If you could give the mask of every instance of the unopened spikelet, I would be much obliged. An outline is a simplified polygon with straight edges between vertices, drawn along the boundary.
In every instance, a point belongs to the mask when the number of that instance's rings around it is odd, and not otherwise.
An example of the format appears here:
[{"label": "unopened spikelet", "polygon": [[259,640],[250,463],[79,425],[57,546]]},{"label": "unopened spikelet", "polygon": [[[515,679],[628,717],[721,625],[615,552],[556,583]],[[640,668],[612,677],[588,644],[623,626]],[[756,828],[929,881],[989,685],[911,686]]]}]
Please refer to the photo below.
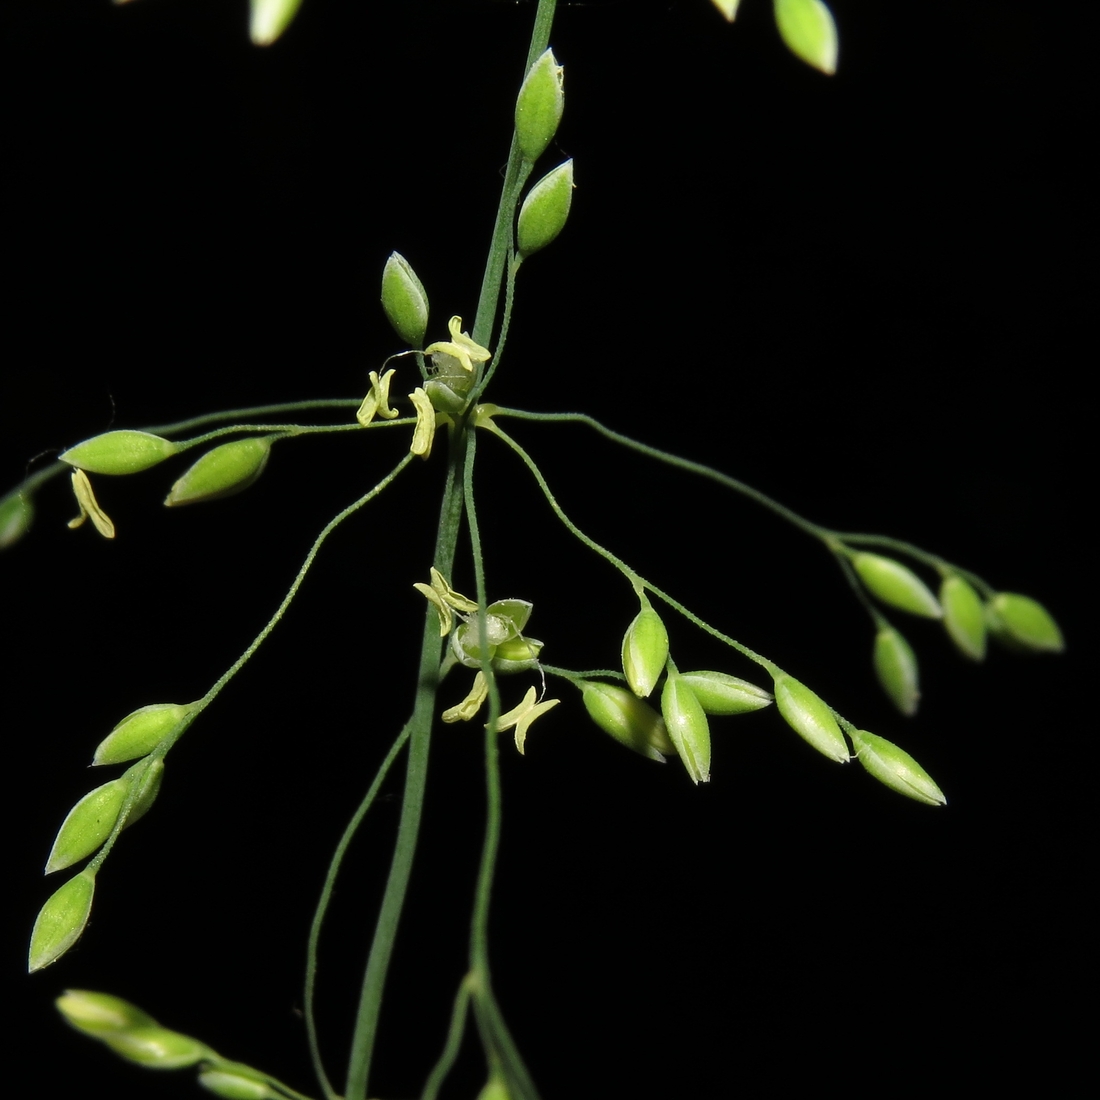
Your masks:
[{"label": "unopened spikelet", "polygon": [[203,455],[176,481],[164,502],[165,506],[171,507],[214,500],[239,493],[255,483],[267,463],[274,437],[250,437],[220,445]]},{"label": "unopened spikelet", "polygon": [[423,285],[410,264],[401,254],[395,251],[389,257],[384,267],[381,288],[381,302],[387,318],[399,337],[412,349],[423,349],[429,318],[429,306],[428,297]]},{"label": "unopened spikelet", "polygon": [[250,0],[250,37],[254,45],[265,46],[273,44],[283,33],[294,17],[303,0]]},{"label": "unopened spikelet", "polygon": [[987,636],[985,607],[977,593],[964,579],[955,573],[944,578],[940,588],[940,602],[943,608],[945,628],[958,649],[964,656],[976,661],[981,661],[985,658]]},{"label": "unopened spikelet", "polygon": [[664,668],[669,654],[669,643],[667,631],[658,613],[648,606],[644,606],[625,632],[622,647],[622,665],[628,684],[638,697],[643,698],[650,696]]},{"label": "unopened spikelet", "polygon": [[177,1069],[196,1064],[208,1056],[210,1052],[204,1044],[193,1038],[160,1026],[152,1026],[128,1029],[102,1038],[106,1045],[123,1058],[151,1069]]},{"label": "unopened spikelet", "polygon": [[177,452],[177,444],[152,434],[134,430],[115,430],[93,437],[60,454],[60,460],[88,472],[107,475],[123,475],[137,473],[160,463]]},{"label": "unopened spikelet", "polygon": [[784,672],[774,678],[776,705],[784,719],[797,733],[822,754],[837,762],[846,763],[850,760],[847,744],[831,709],[823,700],[803,684]]},{"label": "unopened spikelet", "polygon": [[745,680],[718,671],[698,671],[680,674],[680,680],[691,689],[706,714],[715,716],[744,714],[769,706],[773,701],[773,696],[768,692]]},{"label": "unopened spikelet", "polygon": [[144,756],[151,752],[182,725],[189,721],[195,704],[151,704],[135,710],[120,721],[96,749],[92,765],[105,765],[121,763]]},{"label": "unopened spikelet", "polygon": [[935,596],[915,573],[903,564],[890,558],[859,551],[852,558],[852,564],[864,585],[871,593],[884,603],[915,615],[931,618],[941,618],[942,610]]},{"label": "unopened spikelet", "polygon": [[1002,592],[993,597],[986,609],[987,623],[990,632],[999,643],[1019,652],[1046,653],[1061,653],[1065,648],[1062,634],[1055,620],[1043,606],[1032,598],[1019,594]]},{"label": "unopened spikelet", "polygon": [[77,802],[66,817],[56,837],[45,867],[45,873],[49,874],[66,868],[90,855],[102,845],[113,829],[130,788],[130,782],[122,776],[92,790]]},{"label": "unopened spikelet", "polygon": [[873,663],[876,675],[883,690],[903,715],[910,717],[916,713],[920,696],[918,663],[914,652],[904,637],[892,626],[881,627],[876,636],[873,652]]},{"label": "unopened spikelet", "polygon": [[894,791],[924,804],[937,806],[946,804],[946,799],[939,787],[915,759],[892,742],[863,730],[858,730],[851,734],[855,746],[858,760],[868,773]]},{"label": "unopened spikelet", "polygon": [[0,500],[0,549],[4,549],[14,544],[29,530],[34,517],[34,506],[29,495],[19,490],[14,490]]},{"label": "unopened spikelet", "polygon": [[517,98],[515,114],[515,130],[520,149],[525,159],[533,163],[544,151],[556,133],[563,111],[563,68],[558,65],[551,49],[547,49],[535,62],[524,81]]},{"label": "unopened spikelet", "polygon": [[198,1082],[203,1088],[224,1100],[281,1100],[281,1095],[273,1090],[260,1078],[241,1069],[229,1068],[220,1065],[215,1069],[208,1069],[198,1073]]},{"label": "unopened spikelet", "polygon": [[70,879],[51,895],[38,914],[32,931],[28,962],[28,972],[34,972],[51,964],[67,952],[78,940],[88,920],[94,893],[94,873],[85,870]]},{"label": "unopened spikelet", "polygon": [[503,1077],[495,1071],[490,1077],[477,1096],[476,1100],[511,1100],[511,1094]]},{"label": "unopened spikelet", "polygon": [[554,169],[535,184],[524,200],[519,215],[517,230],[517,247],[521,257],[527,257],[546,247],[560,234],[568,219],[574,186],[573,179],[573,162],[572,158]]},{"label": "unopened spikelet", "polygon": [[822,0],[774,0],[775,19],[781,36],[791,52],[808,64],[830,76],[836,72],[838,48],[838,36],[833,16]]},{"label": "unopened spikelet", "polygon": [[711,746],[709,728],[705,712],[691,689],[680,674],[669,672],[662,694],[662,714],[670,737],[684,766],[694,783],[708,782],[710,777]]},{"label": "unopened spikelet", "polygon": [[156,1026],[156,1021],[141,1009],[125,1000],[108,994],[83,990],[68,990],[55,1001],[55,1006],[72,1027],[90,1036],[97,1038],[134,1028]]},{"label": "unopened spikelet", "polygon": [[596,725],[622,744],[647,758],[663,762],[666,756],[675,755],[676,749],[669,737],[663,718],[654,708],[626,689],[618,686],[594,681],[581,681],[578,686],[582,692],[585,708]]},{"label": "unopened spikelet", "polygon": [[45,873],[49,874],[66,868],[94,853],[107,839],[115,827],[124,804],[133,786],[134,794],[126,821],[127,826],[136,822],[150,809],[158,793],[164,769],[163,761],[158,759],[136,763],[123,775],[91,791],[76,803],[61,826],[46,864]]}]

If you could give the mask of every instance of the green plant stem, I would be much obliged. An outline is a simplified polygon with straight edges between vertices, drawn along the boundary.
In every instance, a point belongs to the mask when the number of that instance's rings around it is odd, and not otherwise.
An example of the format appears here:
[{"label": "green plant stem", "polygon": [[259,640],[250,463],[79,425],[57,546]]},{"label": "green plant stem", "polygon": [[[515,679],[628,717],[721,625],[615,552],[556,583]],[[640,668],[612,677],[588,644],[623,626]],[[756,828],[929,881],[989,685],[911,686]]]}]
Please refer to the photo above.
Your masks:
[{"label": "green plant stem", "polygon": [[[210,705],[221,691],[259,648],[282,618],[298,591],[325,540],[342,523],[385,489],[412,460],[413,455],[405,455],[389,473],[367,493],[343,510],[328,523],[317,536],[296,576],[278,607],[267,623],[241,655],[215,683],[202,698],[193,704],[186,721],[170,733],[144,760],[148,764],[163,758],[204,709]],[[136,779],[131,784],[115,825],[103,846],[84,870],[94,875],[107,857],[125,826],[142,785]]]},{"label": "green plant stem", "polygon": [[310,1055],[314,1069],[326,1100],[340,1100],[325,1071],[318,1041],[314,1009],[319,937],[331,899],[333,889],[347,850],[377,795],[382,783],[410,735],[410,725],[405,724],[379,768],[365,796],[345,829],[331,860],[309,933],[304,991],[304,1014]]},{"label": "green plant stem", "polygon": [[774,677],[783,672],[776,664],[712,626],[667,593],[643,577],[615,555],[578,528],[562,510],[540,470],[526,451],[490,419],[484,422],[484,428],[502,440],[520,457],[535,478],[553,511],[570,532],[585,545],[606,559],[626,577],[635,589],[647,589],[707,633],[738,651],[750,660],[764,668]]},{"label": "green plant stem", "polygon": [[446,1077],[452,1069],[460,1051],[470,999],[470,976],[466,975],[460,983],[456,996],[444,1049],[426,1081],[420,1100],[436,1100],[439,1091]]},{"label": "green plant stem", "polygon": [[811,536],[823,540],[837,536],[836,532],[812,522],[753,487],[708,466],[659,449],[612,430],[588,415],[576,413],[534,413],[508,408],[500,408],[493,416],[509,417],[537,421],[581,423],[620,445],[668,465],[679,468],[711,480],[753,500]]},{"label": "green plant stem", "polygon": [[[416,695],[413,712],[409,720],[409,750],[404,794],[393,858],[378,917],[364,976],[353,1034],[345,1094],[347,1100],[365,1100],[385,979],[391,957],[409,880],[423,808],[429,744],[438,684],[441,645],[436,614],[430,606],[425,611]],[[447,477],[442,500],[433,564],[445,577],[451,575],[462,514],[462,493],[464,457],[464,432],[458,429],[450,434]]]},{"label": "green plant stem", "polygon": [[[164,425],[144,427],[138,430],[166,437],[208,424],[226,420],[254,416],[329,408],[357,408],[361,402],[355,399],[319,399],[309,401],[262,406],[212,413]],[[68,463],[54,462],[41,470],[26,476],[19,486],[18,491],[31,494],[41,485],[64,472],[71,472],[72,468]],[[312,431],[341,429],[357,425],[339,425],[328,428],[319,427],[308,429]],[[243,431],[256,430],[255,425],[242,425],[237,429],[225,429]]]},{"label": "green plant stem", "polygon": [[408,426],[416,423],[415,416],[397,419],[375,421],[368,425],[362,425],[357,422],[335,425],[266,424],[249,424],[245,423],[229,425],[177,443],[177,454],[228,435],[245,433],[256,434],[276,434],[283,438],[290,438],[314,434],[334,434],[344,432],[360,432],[379,428]]},{"label": "green plant stem", "polygon": [[622,682],[626,682],[626,678],[620,670],[606,669],[600,669],[577,671],[540,663],[540,668],[546,675],[559,677],[575,683],[597,678],[606,679],[612,679]]},{"label": "green plant stem", "polygon": [[[834,555],[843,570],[843,562],[849,555],[848,546],[863,546],[889,549],[928,566],[942,575],[957,573],[973,584],[988,598],[996,594],[996,590],[981,577],[939,556],[905,541],[881,535],[841,532],[815,523],[751,486],[716,469],[648,445],[611,429],[586,414],[572,413],[536,413],[497,406],[492,415],[535,421],[574,423],[584,424],[610,440],[653,459],[709,479],[758,503],[809,535],[823,542]],[[862,595],[862,587],[857,584],[854,590]],[[849,573],[844,574],[851,581]]]},{"label": "green plant stem", "polygon": [[[488,943],[489,916],[493,883],[500,842],[502,819],[502,795],[500,774],[498,725],[501,711],[498,684],[490,663],[483,668],[489,690],[489,718],[485,727],[486,827],[471,919],[469,984],[472,992],[474,1013],[489,1063],[498,1067],[503,1074],[512,1100],[538,1100],[538,1093],[510,1033],[492,987]],[[464,495],[479,607],[483,613],[488,605],[483,553],[473,491],[473,475],[476,450],[476,432],[470,431],[467,437]],[[479,645],[482,653],[488,650],[486,615],[479,615]]]}]

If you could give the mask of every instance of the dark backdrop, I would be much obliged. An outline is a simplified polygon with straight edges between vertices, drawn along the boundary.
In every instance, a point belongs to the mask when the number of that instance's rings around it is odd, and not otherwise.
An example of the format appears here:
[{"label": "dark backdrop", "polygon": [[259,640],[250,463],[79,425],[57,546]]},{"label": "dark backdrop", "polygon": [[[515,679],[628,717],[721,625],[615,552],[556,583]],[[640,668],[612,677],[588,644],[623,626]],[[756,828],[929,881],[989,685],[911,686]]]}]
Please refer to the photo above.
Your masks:
[{"label": "dark backdrop", "polygon": [[[707,617],[805,679],[848,717],[910,748],[949,794],[945,811],[913,805],[812,753],[770,713],[715,723],[714,781],[706,789],[624,752],[589,726],[574,692],[532,731],[525,759],[505,749],[505,842],[493,916],[497,989],[544,1096],[784,1095],[809,1087],[875,1096],[1043,1078],[1047,1095],[1068,1095],[1083,1064],[1077,1009],[1091,962],[1083,881],[1094,784],[1090,558],[1084,548],[1090,403],[1081,384],[1096,296],[1086,285],[1085,70],[1070,6],[978,1],[869,6],[837,1],[841,72],[830,81],[794,61],[779,44],[764,0],[747,0],[733,28],[701,0],[563,5],[553,43],[566,69],[567,114],[548,160],[575,157],[577,192],[566,233],[523,269],[512,333],[493,399],[526,408],[589,411],[619,429],[732,472],[827,525],[906,537],[1050,606],[1070,644],[1062,660],[956,659],[935,624],[900,622],[921,657],[926,697],[913,723],[893,715],[870,674],[871,628],[823,552],[749,503],[620,453],[581,429],[514,424],[579,524]],[[376,303],[380,267],[395,247],[412,261],[433,298],[433,335],[452,311],[472,318],[533,3],[308,1],[286,40],[267,52],[247,46],[243,2],[8,2],[3,9],[5,349],[0,398],[3,480],[15,485],[31,460],[113,426],[140,426],[221,408],[364,392],[366,372],[398,347]],[[442,462],[417,467],[330,543],[282,627],[172,754],[160,802],[104,866],[90,930],[70,957],[30,980],[20,977],[29,925],[48,890],[38,872],[64,811],[97,780],[83,766],[97,740],[133,706],[200,696],[270,615],[318,528],[397,460],[398,435],[281,444],[261,482],[242,497],[171,514],[158,507],[172,471],[97,485],[121,532],[113,544],[64,528],[73,506],[60,482],[41,493],[34,532],[3,558],[8,934],[1,957],[18,1023],[10,1072],[28,1064],[39,1095],[195,1096],[188,1073],[151,1079],[55,1023],[50,1001],[65,986],[112,990],[220,1049],[311,1089],[298,1010],[304,935],[327,855],[409,706],[421,609],[409,586],[427,572]],[[393,975],[374,1092],[411,1096],[438,1049],[461,963],[483,811],[477,735],[447,727],[435,738],[423,854]],[[530,598],[547,659],[574,667],[614,664],[633,598],[619,577],[557,530],[526,474],[488,439],[479,448],[490,594]],[[400,797],[396,778],[353,852],[323,956],[326,1047],[339,1079],[345,1024]],[[753,673],[669,616],[679,665]],[[483,1072],[471,1051],[448,1096],[473,1096]]]}]

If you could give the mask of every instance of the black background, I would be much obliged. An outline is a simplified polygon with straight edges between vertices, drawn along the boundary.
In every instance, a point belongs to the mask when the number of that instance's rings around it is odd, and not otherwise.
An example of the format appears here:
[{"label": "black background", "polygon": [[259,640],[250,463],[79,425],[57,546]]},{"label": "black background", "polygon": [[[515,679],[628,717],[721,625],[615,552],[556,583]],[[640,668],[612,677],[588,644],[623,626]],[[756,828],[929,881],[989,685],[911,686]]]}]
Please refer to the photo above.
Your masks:
[{"label": "black background", "polygon": [[[704,0],[563,5],[552,41],[566,72],[567,113],[545,166],[574,157],[577,188],[567,231],[522,270],[512,331],[493,399],[523,408],[588,411],[620,430],[730,471],[826,525],[903,536],[1048,605],[1066,629],[1065,658],[1027,661],[996,652],[978,668],[953,655],[935,623],[898,622],[920,654],[926,696],[913,723],[894,716],[872,680],[870,628],[825,553],[751,504],[618,451],[582,429],[514,424],[576,522],[704,616],[787,667],[853,720],[911,749],[949,794],[945,811],[913,805],[812,753],[771,713],[715,722],[714,779],[706,790],[620,749],[589,726],[574,691],[532,731],[524,759],[504,746],[505,839],[493,917],[497,991],[544,1096],[784,1095],[807,1087],[880,1095],[1041,1079],[1048,1095],[1073,1095],[1084,1064],[1082,1006],[1092,961],[1084,883],[1093,791],[1092,556],[1085,551],[1088,346],[1095,320],[1084,255],[1094,232],[1084,173],[1085,64],[1070,6],[980,2],[834,6],[841,31],[840,73],[828,80],[787,55],[760,0],[728,28]],[[380,267],[395,247],[412,262],[432,297],[434,338],[451,312],[472,319],[533,5],[455,0],[378,4],[309,0],[284,42],[262,52],[247,45],[244,2],[161,0],[129,5],[9,0],[1,16],[6,291],[0,426],[3,477],[14,486],[30,462],[113,426],[142,426],[222,408],[364,392],[366,372],[399,347],[376,304]],[[443,461],[419,464],[329,543],[283,626],[173,752],[157,810],[126,836],[101,873],[93,919],[77,950],[33,979],[20,977],[31,920],[50,889],[38,872],[64,811],[99,779],[82,766],[108,728],[136,705],[199,697],[266,621],[320,526],[397,461],[405,440],[399,433],[284,443],[247,495],[171,514],[158,507],[176,468],[96,484],[120,537],[64,529],[74,507],[60,481],[40,492],[34,532],[3,558],[8,933],[1,958],[18,1025],[10,1071],[29,1064],[38,1095],[195,1096],[188,1072],[151,1079],[56,1023],[50,1001],[66,986],[111,990],[221,1050],[312,1090],[299,1016],[302,945],[328,853],[411,703],[421,606],[409,586],[428,569]],[[462,955],[483,816],[477,734],[447,727],[434,743],[422,853],[394,968],[372,1093],[413,1096],[440,1046]],[[618,576],[557,530],[531,480],[491,439],[479,444],[479,498],[491,595],[528,597],[547,660],[578,668],[613,664],[634,600]],[[339,1081],[348,1019],[400,796],[396,776],[352,854],[322,958],[324,1046]],[[677,664],[753,673],[669,615]],[[446,1096],[474,1096],[483,1072],[472,1045]]]}]

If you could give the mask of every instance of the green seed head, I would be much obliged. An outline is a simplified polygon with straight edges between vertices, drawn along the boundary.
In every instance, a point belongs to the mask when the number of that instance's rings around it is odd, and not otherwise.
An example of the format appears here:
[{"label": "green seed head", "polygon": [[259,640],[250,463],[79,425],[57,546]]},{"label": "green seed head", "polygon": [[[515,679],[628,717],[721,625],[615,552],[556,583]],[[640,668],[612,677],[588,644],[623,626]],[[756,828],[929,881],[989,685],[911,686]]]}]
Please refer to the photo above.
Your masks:
[{"label": "green seed head", "polygon": [[158,1069],[176,1069],[192,1065],[208,1057],[210,1052],[204,1044],[190,1037],[159,1026],[132,1028],[120,1033],[104,1037],[104,1043],[122,1057],[149,1068]]},{"label": "green seed head", "polygon": [[682,674],[680,678],[692,691],[707,715],[732,715],[748,713],[770,705],[774,698],[770,693],[742,679],[718,671],[700,671]]},{"label": "green seed head", "polygon": [[22,537],[30,527],[34,516],[34,507],[29,495],[17,490],[8,494],[0,500],[0,549],[4,549],[12,545]]},{"label": "green seed head", "polygon": [[98,746],[93,759],[93,765],[105,765],[125,762],[148,754],[181,725],[190,720],[194,704],[153,704],[138,709],[126,716]]},{"label": "green seed head", "polygon": [[691,689],[679,674],[669,674],[662,693],[662,714],[670,737],[693,783],[708,782],[710,777],[711,748],[708,722],[703,708]]},{"label": "green seed head", "polygon": [[851,733],[858,760],[869,773],[885,785],[898,793],[928,805],[938,806],[946,804],[946,799],[939,787],[929,775],[911,756],[889,741],[863,730]]},{"label": "green seed head", "polygon": [[559,234],[564,227],[570,210],[573,190],[573,162],[571,158],[547,174],[529,192],[522,205],[519,216],[517,230],[517,248],[522,257],[530,256],[550,244]]},{"label": "green seed head", "polygon": [[937,599],[920,578],[904,565],[892,559],[869,553],[861,552],[853,555],[852,564],[866,588],[877,598],[887,604],[912,614],[930,618],[941,618],[943,613]]},{"label": "green seed head", "polygon": [[584,681],[578,684],[582,692],[585,707],[589,715],[598,726],[616,740],[636,752],[651,759],[663,762],[665,757],[676,754],[676,748],[670,739],[663,719],[651,706],[638,698],[630,691],[618,686],[592,681]]},{"label": "green seed head", "polygon": [[939,595],[944,614],[944,626],[955,645],[964,656],[976,661],[981,661],[985,658],[987,637],[984,605],[975,590],[960,576],[953,574],[946,577],[941,584]]},{"label": "green seed head", "polygon": [[173,442],[145,432],[130,430],[117,430],[98,435],[71,448],[60,455],[60,460],[88,472],[109,475],[122,475],[136,473],[154,466],[175,454],[178,448]]},{"label": "green seed head", "polygon": [[903,636],[895,628],[887,626],[880,630],[876,636],[873,653],[873,662],[876,675],[884,691],[903,715],[910,717],[916,713],[920,696],[918,663],[913,650]]},{"label": "green seed head", "polygon": [[644,607],[626,630],[622,645],[622,666],[628,683],[635,694],[640,698],[649,697],[664,669],[669,654],[669,643],[667,631],[659,615],[651,607]]},{"label": "green seed head", "polygon": [[533,163],[544,151],[556,133],[563,111],[563,69],[557,63],[552,51],[548,48],[535,62],[527,76],[518,95],[515,114],[515,127],[519,145],[525,159]]},{"label": "green seed head", "polygon": [[387,318],[399,337],[413,349],[423,349],[429,317],[428,297],[422,284],[407,260],[396,251],[391,254],[384,267],[381,288],[381,302]]},{"label": "green seed head", "polygon": [[133,1028],[156,1026],[156,1021],[136,1006],[120,998],[107,994],[82,990],[68,990],[54,1002],[56,1007],[70,1025],[80,1031],[97,1038]]},{"label": "green seed head", "polygon": [[206,453],[175,482],[164,504],[169,507],[214,500],[241,492],[256,481],[266,465],[274,437],[250,437],[221,445]]},{"label": "green seed head", "polygon": [[795,731],[817,750],[836,762],[847,763],[850,759],[847,744],[831,710],[825,702],[803,684],[783,672],[775,678],[774,683],[776,704],[782,716]]},{"label": "green seed head", "polygon": [[1055,620],[1041,604],[1027,596],[1013,593],[998,593],[987,606],[987,625],[989,630],[1000,643],[1018,652],[1045,653],[1061,653],[1065,648],[1062,634]]},{"label": "green seed head", "polygon": [[46,902],[38,914],[32,932],[27,971],[34,972],[53,963],[70,949],[80,936],[87,922],[94,894],[94,875],[85,870],[61,886]]}]

